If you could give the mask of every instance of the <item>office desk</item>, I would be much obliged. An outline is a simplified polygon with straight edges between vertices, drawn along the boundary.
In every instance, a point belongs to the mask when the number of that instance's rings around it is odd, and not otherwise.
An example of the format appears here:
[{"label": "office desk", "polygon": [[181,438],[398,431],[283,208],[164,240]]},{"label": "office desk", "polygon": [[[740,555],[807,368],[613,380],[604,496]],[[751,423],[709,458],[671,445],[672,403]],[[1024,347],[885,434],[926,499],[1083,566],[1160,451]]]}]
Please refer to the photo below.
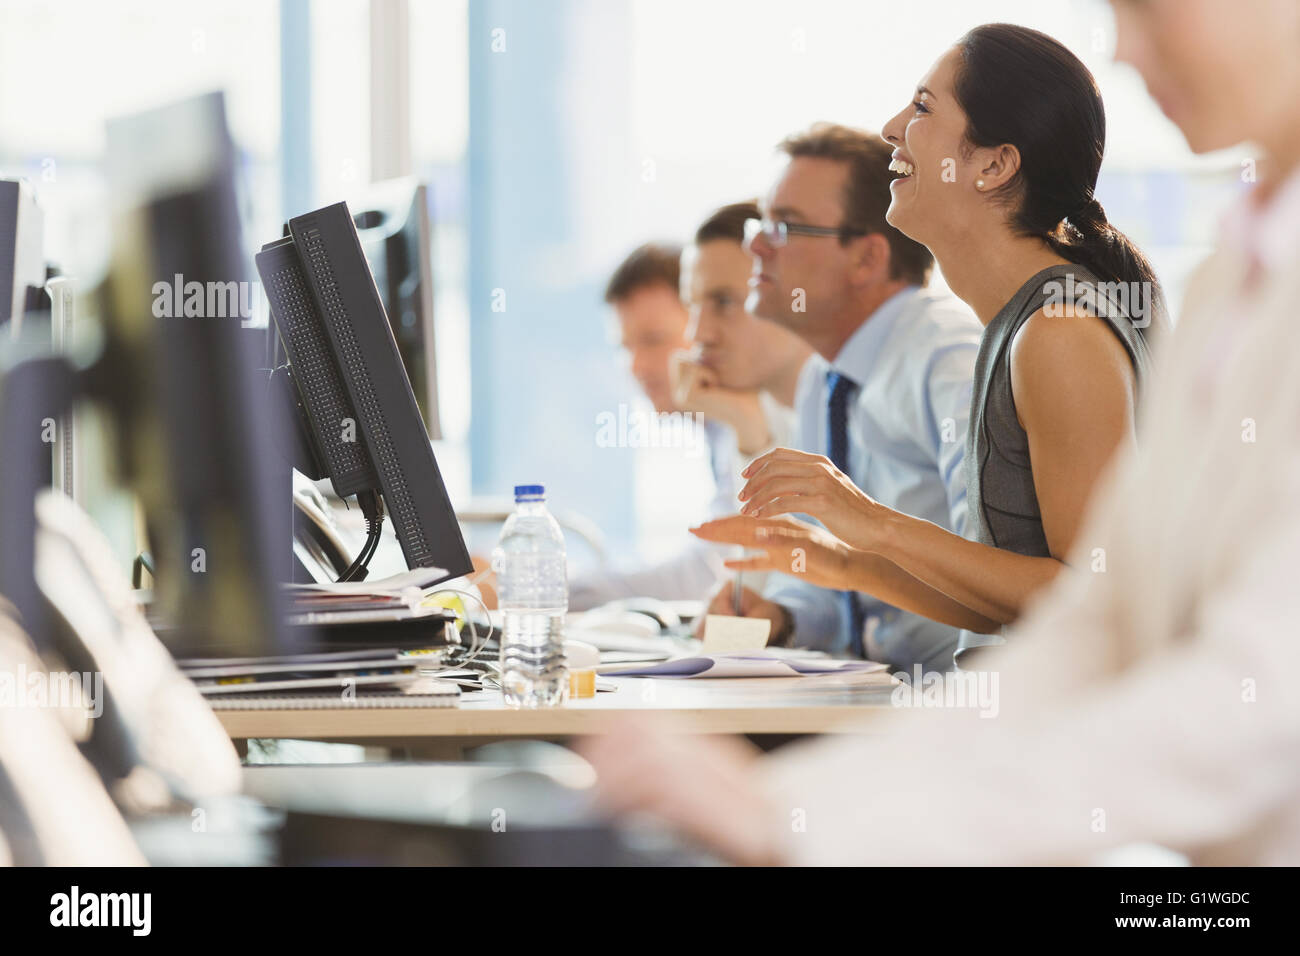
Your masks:
[{"label": "office desk", "polygon": [[881,685],[776,689],[770,679],[658,680],[635,678],[611,678],[618,686],[617,691],[598,693],[595,698],[569,701],[562,707],[539,710],[516,710],[504,707],[496,690],[465,693],[458,708],[376,709],[349,708],[269,711],[222,711],[217,714],[231,739],[280,738],[323,740],[405,748],[452,757],[458,749],[502,739],[562,739],[601,732],[615,714],[658,714],[686,732],[716,734],[781,735],[860,732],[866,722],[890,712],[890,687]]}]

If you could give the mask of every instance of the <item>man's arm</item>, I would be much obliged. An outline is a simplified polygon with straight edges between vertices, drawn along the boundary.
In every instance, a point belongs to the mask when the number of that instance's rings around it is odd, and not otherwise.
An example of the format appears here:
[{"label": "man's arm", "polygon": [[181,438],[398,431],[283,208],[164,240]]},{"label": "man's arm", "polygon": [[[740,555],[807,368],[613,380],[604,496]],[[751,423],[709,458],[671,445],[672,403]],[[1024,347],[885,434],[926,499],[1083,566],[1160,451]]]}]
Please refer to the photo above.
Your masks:
[{"label": "man's arm", "polygon": [[808,583],[788,574],[771,574],[764,592],[764,598],[784,607],[791,620],[792,628],[785,644],[834,652],[848,651],[843,645],[838,593]]},{"label": "man's arm", "polygon": [[946,494],[950,521],[948,529],[964,537],[967,533],[967,487],[964,460],[972,396],[975,359],[978,351],[978,343],[962,341],[943,346],[932,354],[926,368],[922,389],[924,409],[922,413],[927,427],[922,434],[928,451],[933,457]]}]

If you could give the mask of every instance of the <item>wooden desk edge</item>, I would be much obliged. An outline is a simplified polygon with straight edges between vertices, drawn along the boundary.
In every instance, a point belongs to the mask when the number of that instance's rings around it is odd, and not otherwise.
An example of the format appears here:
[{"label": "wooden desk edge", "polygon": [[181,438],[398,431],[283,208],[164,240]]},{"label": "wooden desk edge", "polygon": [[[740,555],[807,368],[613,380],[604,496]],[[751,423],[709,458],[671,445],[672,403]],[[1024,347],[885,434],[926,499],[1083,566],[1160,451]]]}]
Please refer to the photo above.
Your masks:
[{"label": "wooden desk edge", "polygon": [[864,720],[893,712],[887,705],[844,706],[703,708],[559,708],[535,711],[461,708],[363,709],[345,708],[261,711],[221,711],[215,712],[231,739],[280,738],[348,741],[352,740],[454,738],[560,738],[601,733],[614,715],[669,715],[677,728],[690,733],[727,734],[805,734],[862,732]]}]

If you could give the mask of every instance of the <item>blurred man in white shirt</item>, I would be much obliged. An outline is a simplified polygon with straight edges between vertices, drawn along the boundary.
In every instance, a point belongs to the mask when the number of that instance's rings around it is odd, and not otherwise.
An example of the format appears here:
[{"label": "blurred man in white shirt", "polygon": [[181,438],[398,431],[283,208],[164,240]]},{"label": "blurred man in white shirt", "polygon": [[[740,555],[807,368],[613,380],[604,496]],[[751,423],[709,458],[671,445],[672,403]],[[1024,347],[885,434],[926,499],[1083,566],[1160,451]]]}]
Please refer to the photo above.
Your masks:
[{"label": "blurred man in white shirt", "polygon": [[[644,243],[626,256],[608,280],[604,298],[615,314],[620,345],[627,357],[629,369],[658,416],[681,415],[683,411],[674,400],[670,366],[673,356],[689,347],[687,331],[690,316],[680,297],[680,262],[683,249],[678,242],[658,241]],[[699,599],[723,573],[718,551],[700,546],[683,536],[683,547],[664,560],[639,565],[623,562],[575,575],[570,582],[569,608],[576,612],[621,599],[647,596],[662,600]],[[714,486],[712,501],[734,494],[727,430],[713,422],[705,422],[702,430],[691,428],[690,434],[706,443]]]},{"label": "blurred man in white shirt", "polygon": [[[658,415],[701,414],[714,488],[707,515],[714,517],[733,512],[742,469],[753,456],[789,439],[791,410],[765,391],[782,391],[785,382],[797,377],[797,363],[807,356],[795,339],[795,355],[788,354],[790,334],[781,329],[745,316],[748,350],[734,349],[723,379],[716,378],[713,368],[693,361],[693,335],[703,321],[707,332],[714,322],[707,305],[683,302],[684,279],[715,292],[735,279],[736,265],[719,246],[712,217],[705,232],[712,238],[701,256],[694,245],[685,250],[675,243],[655,242],[639,246],[617,268],[608,283],[605,298],[616,314],[621,344],[628,357],[631,371]],[[610,566],[574,576],[570,583],[570,610],[579,611],[620,599],[647,597],[663,600],[698,600],[706,598],[725,573],[722,563],[724,549],[688,537],[685,528],[694,515],[682,515],[682,548],[664,560],[635,566]],[[749,264],[736,239],[736,252],[742,256],[741,303]],[[697,267],[682,276],[683,257]],[[757,446],[750,454],[738,448],[740,442]],[[682,375],[674,380],[674,364]],[[716,360],[715,351],[703,353]]]},{"label": "blurred man in white shirt", "polygon": [[[673,363],[674,398],[679,407],[729,425],[735,435],[732,450],[732,485],[721,484],[710,515],[714,518],[734,512],[737,490],[745,483],[740,473],[755,457],[795,440],[795,395],[803,368],[813,352],[801,338],[779,325],[755,316],[746,309],[753,260],[745,246],[745,223],[760,216],[756,201],[726,205],[713,212],[697,229],[693,243],[684,249],[682,261],[682,296],[690,313],[690,351],[678,353]],[[748,579],[751,587],[760,587],[767,576],[753,573]],[[714,546],[716,553],[726,554],[726,547]]]}]

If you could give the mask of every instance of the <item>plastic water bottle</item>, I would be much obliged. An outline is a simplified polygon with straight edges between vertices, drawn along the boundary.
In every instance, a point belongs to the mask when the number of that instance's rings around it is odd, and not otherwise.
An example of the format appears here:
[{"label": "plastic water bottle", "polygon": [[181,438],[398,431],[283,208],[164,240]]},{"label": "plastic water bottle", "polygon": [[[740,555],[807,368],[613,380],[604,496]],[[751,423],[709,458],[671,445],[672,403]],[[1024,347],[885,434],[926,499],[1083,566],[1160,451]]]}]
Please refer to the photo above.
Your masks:
[{"label": "plastic water bottle", "polygon": [[568,682],[563,649],[563,631],[568,599],[565,547],[560,527],[544,505],[544,488],[540,485],[515,486],[516,509],[504,525],[491,562],[497,577],[498,602],[504,618],[500,656],[502,696],[508,706],[523,708],[549,707],[563,702]]}]

